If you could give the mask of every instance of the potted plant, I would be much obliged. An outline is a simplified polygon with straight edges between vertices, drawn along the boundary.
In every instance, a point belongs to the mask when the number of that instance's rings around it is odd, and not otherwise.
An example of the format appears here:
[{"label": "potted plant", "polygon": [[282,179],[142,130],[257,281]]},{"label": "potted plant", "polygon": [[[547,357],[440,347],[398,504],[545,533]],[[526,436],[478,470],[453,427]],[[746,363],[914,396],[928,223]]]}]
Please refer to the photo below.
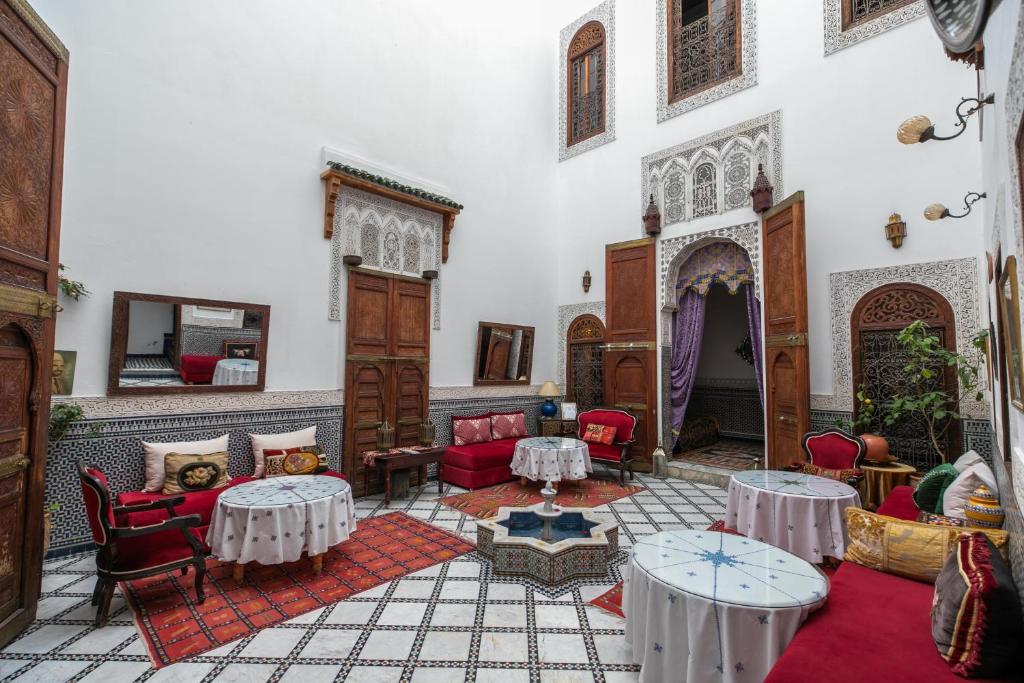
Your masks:
[{"label": "potted plant", "polygon": [[852,420],[839,418],[836,422],[837,426],[860,436],[867,446],[865,461],[873,463],[885,463],[894,459],[890,454],[887,440],[883,436],[870,432],[877,409],[876,403],[869,397],[866,385],[862,383],[855,394],[857,404],[853,416]]}]

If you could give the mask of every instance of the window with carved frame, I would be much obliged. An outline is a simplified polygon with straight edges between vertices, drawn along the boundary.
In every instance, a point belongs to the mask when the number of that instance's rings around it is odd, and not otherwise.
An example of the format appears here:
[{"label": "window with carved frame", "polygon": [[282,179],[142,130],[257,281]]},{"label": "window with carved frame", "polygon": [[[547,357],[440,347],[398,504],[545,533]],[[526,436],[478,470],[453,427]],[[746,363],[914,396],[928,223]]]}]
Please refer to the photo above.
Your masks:
[{"label": "window with carved frame", "polygon": [[917,0],[841,0],[842,8],[842,30],[845,31],[871,21],[899,8],[915,2]]},{"label": "window with carved frame", "polygon": [[606,111],[605,96],[607,79],[605,29],[599,21],[591,21],[580,28],[569,43],[567,59],[567,146],[571,146],[586,139],[604,132]]},{"label": "window with carved frame", "polygon": [[740,0],[671,0],[667,3],[668,59],[668,98],[670,104],[741,75],[742,71],[741,46],[741,15]]},{"label": "window with carved frame", "polygon": [[600,319],[590,314],[583,314],[574,319],[570,324],[567,333],[566,356],[566,401],[575,402],[580,411],[602,406],[604,401],[603,374],[603,347],[605,328]]}]

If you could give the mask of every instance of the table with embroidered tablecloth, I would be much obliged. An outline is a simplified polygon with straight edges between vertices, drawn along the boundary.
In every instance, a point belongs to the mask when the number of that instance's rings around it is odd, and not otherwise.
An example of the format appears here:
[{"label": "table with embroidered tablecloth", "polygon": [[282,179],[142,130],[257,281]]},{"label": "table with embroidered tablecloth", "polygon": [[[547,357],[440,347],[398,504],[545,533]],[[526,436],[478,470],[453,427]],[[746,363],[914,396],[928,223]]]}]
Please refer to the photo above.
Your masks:
[{"label": "table with embroidered tablecloth", "polygon": [[524,486],[527,481],[558,482],[564,480],[578,480],[585,479],[588,473],[593,471],[587,444],[583,441],[571,438],[553,437],[535,437],[523,439],[517,442],[511,465],[512,473],[520,477]]}]

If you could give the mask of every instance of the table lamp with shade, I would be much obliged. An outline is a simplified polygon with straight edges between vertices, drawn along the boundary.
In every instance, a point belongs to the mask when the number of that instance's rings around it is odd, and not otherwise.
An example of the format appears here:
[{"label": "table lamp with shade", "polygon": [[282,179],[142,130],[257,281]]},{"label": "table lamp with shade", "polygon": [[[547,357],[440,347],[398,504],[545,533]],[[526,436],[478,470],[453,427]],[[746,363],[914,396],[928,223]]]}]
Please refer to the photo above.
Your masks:
[{"label": "table lamp with shade", "polygon": [[554,402],[554,398],[561,394],[556,384],[552,381],[545,381],[539,391],[539,395],[545,398],[545,401],[541,408],[541,412],[544,417],[553,417],[557,414],[558,409]]}]

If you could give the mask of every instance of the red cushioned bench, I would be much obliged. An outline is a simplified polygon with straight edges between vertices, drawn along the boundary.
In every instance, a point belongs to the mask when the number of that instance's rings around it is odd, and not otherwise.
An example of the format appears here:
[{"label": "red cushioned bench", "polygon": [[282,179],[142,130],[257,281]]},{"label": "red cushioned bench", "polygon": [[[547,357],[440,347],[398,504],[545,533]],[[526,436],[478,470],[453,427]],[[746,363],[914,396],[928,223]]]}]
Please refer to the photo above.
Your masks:
[{"label": "red cushioned bench", "polygon": [[181,355],[180,360],[179,373],[183,381],[188,384],[205,383],[211,383],[213,379],[215,369],[218,362],[224,358],[220,356],[187,355]]}]

